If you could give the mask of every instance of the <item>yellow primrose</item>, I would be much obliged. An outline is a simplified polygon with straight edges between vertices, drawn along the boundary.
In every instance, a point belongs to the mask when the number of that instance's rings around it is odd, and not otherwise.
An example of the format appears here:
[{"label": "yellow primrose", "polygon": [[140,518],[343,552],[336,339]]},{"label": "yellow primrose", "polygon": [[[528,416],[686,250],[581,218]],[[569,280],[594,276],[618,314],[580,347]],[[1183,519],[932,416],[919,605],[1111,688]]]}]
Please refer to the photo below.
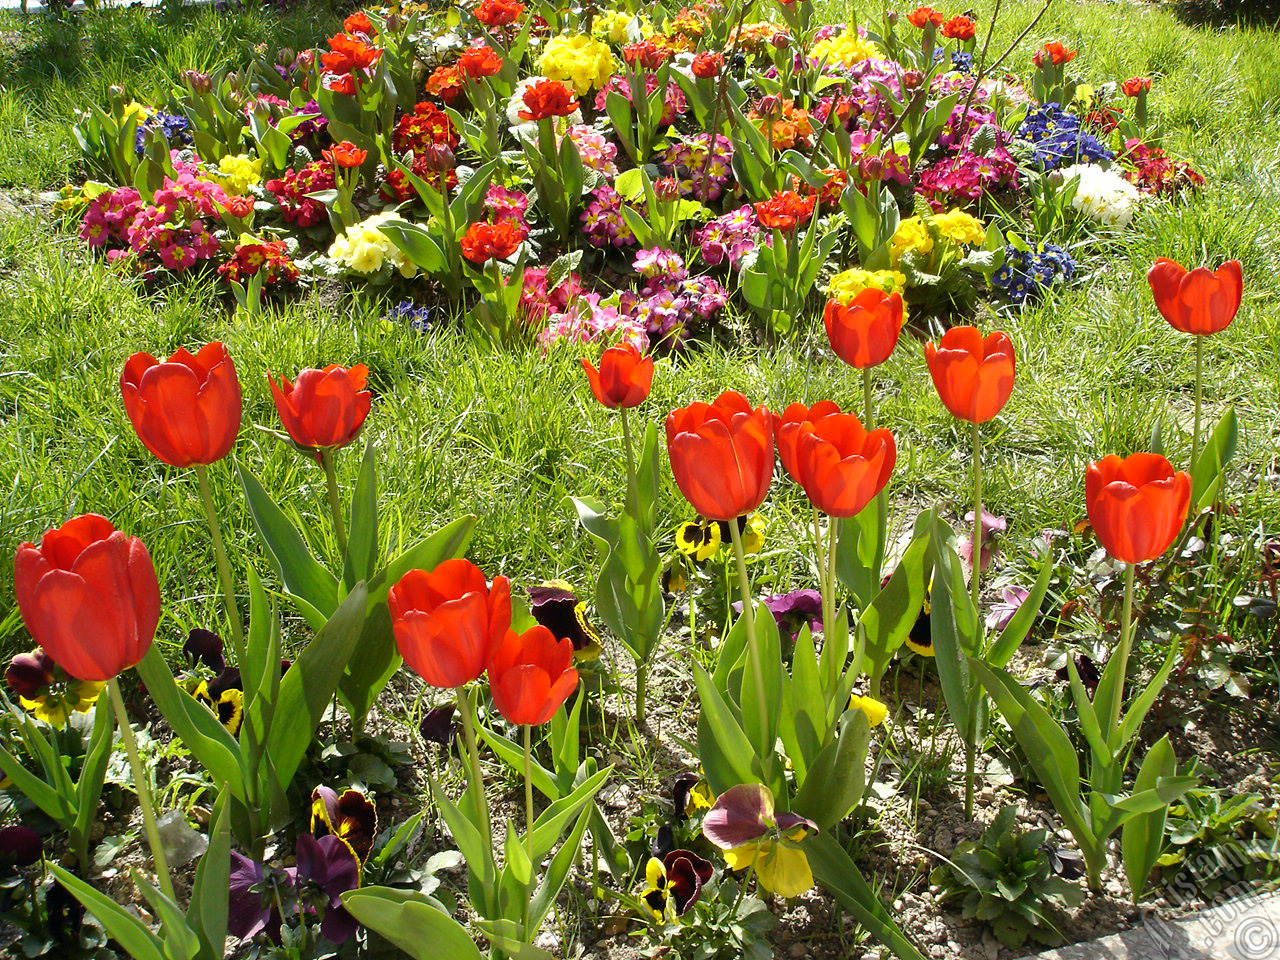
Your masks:
[{"label": "yellow primrose", "polygon": [[855,267],[837,274],[828,282],[827,293],[829,297],[847,305],[863,290],[874,287],[887,293],[904,292],[907,283],[905,275],[895,270],[869,271]]},{"label": "yellow primrose", "polygon": [[891,241],[891,258],[896,262],[901,254],[909,250],[924,255],[930,253],[934,247],[934,240],[923,220],[919,217],[910,217],[900,221],[899,225]]},{"label": "yellow primrose", "polygon": [[624,44],[632,41],[634,35],[633,26],[641,39],[651,36],[654,30],[647,18],[619,10],[599,13],[593,21],[592,32],[597,38],[603,39],[615,44]]},{"label": "yellow primrose", "polygon": [[349,228],[334,238],[327,255],[334,261],[353,272],[368,275],[379,272],[388,262],[408,279],[416,275],[417,267],[380,228],[388,222],[403,222],[403,218],[392,212],[376,214]]},{"label": "yellow primrose", "polygon": [[587,94],[591,89],[602,87],[616,71],[617,65],[608,44],[584,34],[556,36],[549,40],[538,62],[539,69],[549,79],[570,83],[579,97]]},{"label": "yellow primrose", "polygon": [[225,191],[232,195],[243,195],[252,186],[259,184],[262,179],[263,160],[259,158],[253,159],[244,154],[223,156],[218,165],[218,177]]},{"label": "yellow primrose", "polygon": [[131,118],[136,117],[139,123],[143,122],[151,117],[154,112],[151,108],[135,101],[130,101],[122,107],[122,120],[127,121]]},{"label": "yellow primrose", "polygon": [[838,67],[849,67],[870,59],[883,57],[883,52],[873,43],[860,37],[855,32],[847,33],[839,36],[828,38],[814,45],[811,55],[816,59]]},{"label": "yellow primrose", "polygon": [[981,245],[986,239],[985,228],[981,220],[959,209],[953,209],[944,213],[936,214],[929,218],[929,225],[942,237],[965,245]]},{"label": "yellow primrose", "polygon": [[874,728],[880,725],[885,721],[888,712],[886,704],[874,698],[857,694],[853,694],[850,699],[849,708],[861,710],[866,717],[870,727]]}]

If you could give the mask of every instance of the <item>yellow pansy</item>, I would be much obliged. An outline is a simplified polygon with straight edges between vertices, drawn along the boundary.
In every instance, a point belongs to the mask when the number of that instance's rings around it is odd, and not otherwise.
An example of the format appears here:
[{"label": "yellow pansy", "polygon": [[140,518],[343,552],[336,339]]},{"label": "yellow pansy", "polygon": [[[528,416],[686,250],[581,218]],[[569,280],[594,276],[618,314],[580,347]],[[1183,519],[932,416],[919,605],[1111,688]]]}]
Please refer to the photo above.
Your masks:
[{"label": "yellow pansy", "polygon": [[812,872],[805,853],[790,840],[764,839],[724,851],[724,857],[729,867],[734,871],[746,869],[754,864],[756,875],[761,885],[769,892],[785,898],[798,896],[812,888],[814,884]]},{"label": "yellow pansy", "polygon": [[53,685],[46,689],[49,691],[34,698],[20,697],[20,703],[26,709],[32,712],[37,719],[61,729],[73,713],[87,713],[95,704],[105,686],[105,682],[87,681],[71,679],[64,685]]}]

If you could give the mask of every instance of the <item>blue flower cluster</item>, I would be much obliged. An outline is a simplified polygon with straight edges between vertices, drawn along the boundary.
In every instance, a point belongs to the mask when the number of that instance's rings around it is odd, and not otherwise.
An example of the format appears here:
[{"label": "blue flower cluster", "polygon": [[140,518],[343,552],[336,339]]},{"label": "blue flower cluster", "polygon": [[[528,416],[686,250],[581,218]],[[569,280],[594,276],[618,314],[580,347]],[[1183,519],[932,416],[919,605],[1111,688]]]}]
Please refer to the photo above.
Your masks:
[{"label": "blue flower cluster", "polygon": [[965,51],[954,51],[951,55],[951,64],[953,69],[964,74],[971,74],[973,65],[973,54]]},{"label": "blue flower cluster", "polygon": [[144,152],[147,137],[150,131],[155,130],[160,131],[171,148],[191,145],[192,140],[190,134],[190,121],[186,116],[157,113],[138,127],[135,136],[135,149],[138,156]]},{"label": "blue flower cluster", "polygon": [[1033,161],[1046,171],[1078,163],[1086,163],[1114,159],[1114,154],[1094,136],[1082,129],[1080,118],[1062,109],[1057,103],[1051,102],[1030,110],[1018,131],[1018,136],[1033,146]]},{"label": "blue flower cluster", "polygon": [[427,333],[431,328],[430,309],[425,306],[417,306],[411,301],[406,300],[401,302],[391,309],[384,319],[395,322],[408,324],[411,329],[419,333]]},{"label": "blue flower cluster", "polygon": [[1060,246],[1050,243],[1042,243],[1037,250],[1022,250],[1010,245],[1005,246],[1005,262],[992,276],[992,283],[1006,294],[1010,300],[1019,305],[1040,295],[1060,276],[1064,282],[1072,280],[1077,273],[1077,265],[1068,252]]}]

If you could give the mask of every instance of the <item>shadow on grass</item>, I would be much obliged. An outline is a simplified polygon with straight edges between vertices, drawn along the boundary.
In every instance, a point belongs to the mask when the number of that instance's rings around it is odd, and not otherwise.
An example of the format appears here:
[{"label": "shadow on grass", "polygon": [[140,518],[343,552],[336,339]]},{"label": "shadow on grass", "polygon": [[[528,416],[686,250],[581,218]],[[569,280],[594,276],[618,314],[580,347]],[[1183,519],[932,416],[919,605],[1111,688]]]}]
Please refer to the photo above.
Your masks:
[{"label": "shadow on grass", "polygon": [[1238,27],[1249,27],[1261,29],[1274,29],[1280,26],[1280,0],[1179,0],[1171,5],[1177,19],[1190,26],[1223,29]]}]

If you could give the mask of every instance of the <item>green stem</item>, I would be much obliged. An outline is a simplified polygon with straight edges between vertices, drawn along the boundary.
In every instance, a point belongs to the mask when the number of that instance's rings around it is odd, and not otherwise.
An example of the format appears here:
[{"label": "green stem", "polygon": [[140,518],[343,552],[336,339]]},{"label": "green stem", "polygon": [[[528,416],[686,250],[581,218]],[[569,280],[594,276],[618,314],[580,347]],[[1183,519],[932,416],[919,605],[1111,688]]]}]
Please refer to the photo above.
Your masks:
[{"label": "green stem", "polygon": [[469,768],[469,777],[476,817],[483,829],[483,834],[492,850],[492,829],[487,801],[484,791],[483,778],[478,749],[475,728],[475,705],[465,687],[457,687],[455,693],[463,729],[464,741],[468,756]]},{"label": "green stem", "polygon": [[194,468],[198,481],[203,506],[210,533],[227,615],[231,623],[231,638],[237,667],[245,667],[245,644],[244,629],[236,600],[235,585],[230,564],[213,501],[206,465],[195,463]]},{"label": "green stem", "polygon": [[1203,352],[1204,336],[1195,336],[1195,386],[1193,431],[1191,452],[1190,469],[1194,471],[1198,459],[1202,412],[1203,370]]},{"label": "green stem", "polygon": [[974,732],[970,730],[965,732],[965,795],[964,799],[966,820],[972,821],[974,815],[976,767],[976,746]]},{"label": "green stem", "polygon": [[758,716],[764,717],[766,711],[771,708],[767,701],[755,625],[755,614],[741,534],[736,517],[729,522],[743,606],[742,616],[745,620],[747,635],[748,655],[754,677]]},{"label": "green stem", "polygon": [[152,797],[148,784],[146,768],[142,764],[137,743],[118,684],[118,679],[113,677],[107,684],[110,697],[133,776],[135,790],[143,818],[144,828],[155,865],[161,891],[176,904],[176,898],[156,820]]},{"label": "green stem", "polygon": [[1123,695],[1128,661],[1132,647],[1132,613],[1136,574],[1136,564],[1126,564],[1124,579],[1124,594],[1119,644],[1112,656],[1118,657],[1117,679],[1111,691],[1111,702],[1109,706],[1109,736],[1118,730],[1123,701]]},{"label": "green stem", "polygon": [[639,520],[639,505],[636,501],[638,497],[637,482],[637,470],[627,408],[621,407],[620,411],[627,470],[627,496],[628,510],[634,519]]},{"label": "green stem", "polygon": [[648,663],[644,660],[637,658],[636,664],[635,718],[637,726],[643,726],[646,718],[646,704]]},{"label": "green stem", "polygon": [[534,814],[534,805],[532,771],[531,726],[527,724],[522,726],[523,741],[526,833],[526,851],[531,865],[531,869],[537,866],[533,863],[534,857],[533,832],[535,819]]},{"label": "green stem", "polygon": [[[828,537],[825,578],[827,594],[823,604],[824,628],[825,633],[824,642],[836,634],[836,570],[839,524],[839,518],[828,517]],[[834,692],[848,654],[847,644],[839,652],[839,659],[831,657],[831,691]],[[840,715],[847,704],[834,704],[836,718]],[[843,632],[839,635],[845,637]]]},{"label": "green stem", "polygon": [[971,548],[971,593],[975,611],[980,614],[982,519],[983,506],[982,497],[981,439],[979,424],[975,422],[972,426],[972,473],[974,492],[974,515]]},{"label": "green stem", "polygon": [[864,401],[864,427],[869,431],[874,429],[875,414],[872,375],[872,369],[868,367],[861,370],[862,374]]},{"label": "green stem", "polygon": [[334,532],[340,555],[345,562],[347,551],[347,537],[342,512],[334,455],[334,450],[327,448],[321,451],[322,464],[325,470],[328,500],[333,523]]}]

